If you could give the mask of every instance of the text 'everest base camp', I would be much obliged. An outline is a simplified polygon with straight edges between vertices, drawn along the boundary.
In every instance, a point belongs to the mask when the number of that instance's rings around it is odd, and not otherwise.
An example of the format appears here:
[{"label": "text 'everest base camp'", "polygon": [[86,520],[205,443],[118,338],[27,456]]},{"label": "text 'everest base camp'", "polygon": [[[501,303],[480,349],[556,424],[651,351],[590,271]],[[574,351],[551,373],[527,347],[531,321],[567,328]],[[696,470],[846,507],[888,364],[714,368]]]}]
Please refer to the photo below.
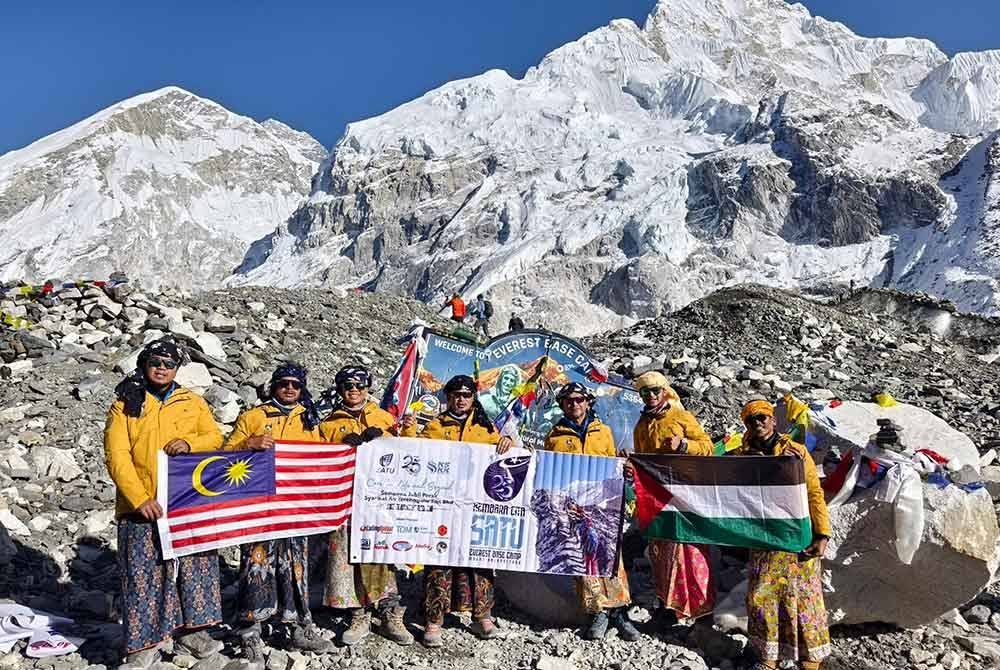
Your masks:
[{"label": "text 'everest base camp'", "polygon": [[660,0],[642,26],[619,19],[553,51],[517,80],[500,69],[446,84],[379,116],[350,124],[332,150],[274,119],[258,122],[175,86],[139,94],[0,159],[0,670],[126,667],[213,670],[570,668],[759,670],[786,661],[802,668],[968,670],[1000,667],[1000,380],[1000,50],[946,55],[928,40],[866,38],[781,0]]}]

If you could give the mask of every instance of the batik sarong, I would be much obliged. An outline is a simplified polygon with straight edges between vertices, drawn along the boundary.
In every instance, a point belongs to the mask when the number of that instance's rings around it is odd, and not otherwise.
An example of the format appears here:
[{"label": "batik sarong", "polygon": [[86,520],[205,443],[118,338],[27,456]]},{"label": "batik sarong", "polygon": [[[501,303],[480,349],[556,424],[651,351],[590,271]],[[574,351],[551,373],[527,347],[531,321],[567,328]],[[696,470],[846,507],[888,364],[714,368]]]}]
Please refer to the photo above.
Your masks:
[{"label": "batik sarong", "polygon": [[329,533],[329,551],[327,575],[323,602],[325,606],[340,609],[353,609],[371,606],[377,606],[383,608],[391,607],[399,604],[395,566],[383,564],[356,565],[349,562],[349,535],[346,527]]},{"label": "batik sarong", "polygon": [[666,608],[674,611],[679,618],[698,618],[713,611],[715,598],[715,587],[710,565],[710,550],[708,545],[678,543],[665,540],[649,540],[649,555],[656,594]]},{"label": "batik sarong", "polygon": [[220,575],[218,557],[214,551],[201,553],[166,561],[162,560],[156,527],[153,523],[126,517],[118,520],[118,553],[122,592],[122,616],[126,653],[132,653],[155,646],[171,637],[174,632],[182,628],[188,631],[217,624],[221,621]]},{"label": "batik sarong", "polygon": [[237,606],[237,620],[248,624],[264,622],[278,615],[283,622],[296,622],[307,624],[312,621],[309,606],[308,571],[308,543],[306,537],[295,537],[245,545],[241,545],[240,579]]},{"label": "batik sarong", "polygon": [[788,660],[818,662],[830,655],[831,647],[826,610],[823,599],[819,558],[800,561],[797,554],[778,551],[752,551],[748,565],[748,585],[747,604],[749,641],[762,661]]},{"label": "batik sarong", "polygon": [[584,610],[591,615],[599,612],[629,605],[631,601],[627,577],[623,562],[619,559],[617,574],[612,577],[579,577],[575,579],[577,593]]},{"label": "batik sarong", "polygon": [[495,598],[494,587],[494,576],[492,571],[472,568],[430,567],[424,571],[424,587],[425,591],[424,604],[425,616],[428,623],[441,624],[447,612],[472,612],[473,619],[480,620],[489,616],[494,605]]}]

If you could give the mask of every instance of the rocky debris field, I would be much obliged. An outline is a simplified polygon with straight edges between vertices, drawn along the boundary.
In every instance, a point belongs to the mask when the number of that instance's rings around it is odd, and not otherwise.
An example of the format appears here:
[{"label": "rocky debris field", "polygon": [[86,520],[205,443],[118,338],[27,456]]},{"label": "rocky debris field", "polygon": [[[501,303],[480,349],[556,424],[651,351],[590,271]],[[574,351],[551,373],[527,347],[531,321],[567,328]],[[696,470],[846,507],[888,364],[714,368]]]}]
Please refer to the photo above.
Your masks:
[{"label": "rocky debris field", "polygon": [[[27,329],[2,331],[0,347],[0,598],[77,618],[88,640],[78,653],[49,659],[25,659],[20,646],[0,658],[0,670],[114,667],[120,643],[113,486],[103,464],[102,428],[114,387],[144,342],[168,333],[184,344],[191,362],[182,367],[179,381],[204,394],[226,431],[241,410],[258,402],[261,389],[278,359],[292,358],[308,365],[313,393],[326,387],[341,364],[357,361],[371,366],[380,386],[395,367],[402,349],[395,343],[415,317],[446,327],[424,304],[390,296],[319,290],[234,289],[198,294],[142,295],[122,285],[72,288],[32,298],[11,294],[0,302],[2,312],[31,323]],[[625,374],[664,366],[688,406],[716,437],[735,424],[740,404],[751,395],[777,396],[788,390],[809,397],[867,398],[880,389],[939,414],[970,435],[988,461],[996,443],[1000,416],[993,358],[1000,338],[1000,326],[980,319],[969,325],[955,314],[949,330],[927,326],[922,311],[890,311],[856,295],[842,304],[820,304],[789,293],[756,287],[740,287],[719,292],[676,313],[586,341],[594,353]],[[549,628],[500,601],[497,610],[504,638],[480,643],[457,623],[445,631],[445,649],[400,648],[374,636],[358,647],[318,656],[269,650],[268,670],[303,670],[309,667],[393,669],[406,667],[564,669],[588,667],[695,669],[740,667],[745,638],[695,626],[660,629],[652,623],[648,566],[640,555],[630,574],[636,604],[630,613],[645,634],[640,644],[627,644],[613,635],[601,643],[582,641],[574,630]],[[835,654],[825,668],[980,669],[1000,664],[1000,591],[995,584],[967,606],[924,628],[904,631],[869,625],[834,628]],[[223,668],[234,651],[228,647],[224,654],[203,661],[167,654],[159,670]],[[235,593],[236,550],[222,551],[224,591],[229,613]],[[402,581],[409,620],[418,625],[420,578]],[[338,611],[317,610],[317,621],[333,635],[345,625]],[[321,577],[322,556],[316,556],[313,577]],[[893,305],[908,298],[888,293]]]}]

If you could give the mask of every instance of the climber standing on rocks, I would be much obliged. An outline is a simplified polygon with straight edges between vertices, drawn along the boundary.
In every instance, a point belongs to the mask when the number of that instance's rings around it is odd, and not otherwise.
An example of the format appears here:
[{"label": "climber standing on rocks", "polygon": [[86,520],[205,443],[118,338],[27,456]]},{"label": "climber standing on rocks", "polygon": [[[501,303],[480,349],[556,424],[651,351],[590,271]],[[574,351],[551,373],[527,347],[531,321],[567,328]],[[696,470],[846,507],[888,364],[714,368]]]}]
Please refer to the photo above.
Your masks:
[{"label": "climber standing on rocks", "polygon": [[[326,652],[333,646],[323,638],[314,624],[309,607],[308,542],[307,537],[294,537],[242,545],[236,620],[238,625],[243,658],[254,667],[262,668],[264,663],[264,647],[262,639],[262,623],[277,618],[286,625],[282,633],[284,645],[301,651]],[[226,450],[265,450],[273,448],[276,439],[295,441],[320,442],[319,417],[307,387],[307,370],[294,362],[286,362],[278,366],[272,374],[268,389],[268,401],[243,413],[238,419],[224,446]]]},{"label": "climber standing on rocks", "polygon": [[752,670],[775,669],[784,660],[796,661],[803,670],[818,670],[823,659],[831,653],[831,643],[822,591],[820,559],[825,551],[830,531],[829,517],[816,466],[805,447],[776,431],[773,405],[766,400],[753,400],[742,408],[741,419],[746,427],[741,448],[730,453],[736,455],[796,456],[804,461],[808,501],[813,533],[812,543],[800,554],[778,551],[751,551],[748,566],[748,589],[747,600],[749,641],[761,661]]},{"label": "climber standing on rocks", "polygon": [[459,294],[460,293],[455,292],[448,301],[444,304],[444,308],[451,307],[451,319],[459,323],[464,323],[466,316],[466,305]]},{"label": "climber standing on rocks", "polygon": [[[660,612],[668,626],[677,622],[678,615],[685,618],[696,619],[711,613],[714,607],[715,591],[708,546],[655,539],[649,542],[649,555],[656,594],[663,606]],[[713,455],[713,444],[695,417],[684,409],[677,395],[661,372],[651,371],[636,378],[635,386],[644,403],[644,409],[633,432],[634,450],[636,454],[685,454],[708,456]],[[634,466],[629,463],[626,467],[626,478],[634,477]]]},{"label": "climber standing on rocks", "polygon": [[[342,642],[349,646],[356,645],[371,633],[371,614],[368,608],[375,608],[382,622],[378,632],[386,638],[400,645],[410,645],[415,639],[406,628],[404,621],[405,608],[401,604],[394,566],[384,564],[352,565],[349,560],[349,534],[346,526],[329,534],[329,554],[324,602],[327,607],[350,610],[350,625],[342,634]],[[386,433],[396,434],[396,419],[369,399],[372,377],[366,368],[359,366],[349,366],[341,369],[335,376],[335,408],[319,425],[323,441],[357,447]]]},{"label": "climber standing on rocks", "polygon": [[476,299],[471,308],[472,315],[475,319],[475,333],[481,333],[483,337],[489,338],[489,322],[493,315],[493,307],[491,302],[485,298],[483,294],[479,294]]},{"label": "climber standing on rocks", "polygon": [[[424,571],[424,608],[426,620],[423,644],[429,647],[443,646],[442,631],[445,615],[451,611],[471,611],[474,620],[470,631],[482,640],[496,637],[497,629],[491,614],[495,599],[493,570],[471,568],[429,567]],[[476,398],[477,385],[473,377],[459,375],[449,379],[444,388],[447,401],[447,410],[428,423],[420,434],[423,438],[495,445],[498,452],[503,453],[510,449],[512,442],[508,436],[501,437]],[[416,423],[413,415],[405,415],[402,420],[402,437],[416,436]]]},{"label": "climber standing on rocks", "polygon": [[122,616],[127,668],[148,668],[159,659],[159,646],[180,631],[174,643],[174,652],[206,659],[224,647],[204,630],[222,620],[219,561],[215,550],[163,561],[157,537],[156,520],[163,516],[163,510],[157,501],[157,456],[161,450],[169,456],[216,450],[222,445],[222,436],[204,399],[174,382],[182,357],[177,345],[166,339],[149,343],[138,355],[137,368],[115,387],[117,397],[107,415],[104,437],[105,459],[108,471],[117,488],[118,553],[122,592]]},{"label": "climber standing on rocks", "polygon": [[[557,393],[557,400],[564,414],[545,439],[545,449],[556,452],[608,457],[616,457],[614,438],[611,429],[597,417],[593,407],[595,397],[590,389],[582,384],[573,382],[562,386]],[[592,618],[585,634],[586,639],[599,640],[604,638],[610,622],[618,631],[621,638],[627,641],[637,641],[641,636],[626,616],[631,600],[623,560],[619,557],[616,575],[612,577],[578,577],[575,581],[577,592],[583,608]]]}]

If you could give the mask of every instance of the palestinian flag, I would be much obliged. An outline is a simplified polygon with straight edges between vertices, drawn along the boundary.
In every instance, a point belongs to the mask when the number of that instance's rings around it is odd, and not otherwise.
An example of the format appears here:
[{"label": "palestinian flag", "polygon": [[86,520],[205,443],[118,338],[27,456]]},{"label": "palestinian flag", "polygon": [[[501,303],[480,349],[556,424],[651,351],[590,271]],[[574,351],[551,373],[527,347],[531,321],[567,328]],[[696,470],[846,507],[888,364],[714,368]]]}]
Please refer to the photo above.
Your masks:
[{"label": "palestinian flag", "polygon": [[637,520],[647,538],[793,552],[802,551],[813,540],[803,463],[796,457],[742,456],[710,457],[682,455],[631,455],[636,472]]}]

